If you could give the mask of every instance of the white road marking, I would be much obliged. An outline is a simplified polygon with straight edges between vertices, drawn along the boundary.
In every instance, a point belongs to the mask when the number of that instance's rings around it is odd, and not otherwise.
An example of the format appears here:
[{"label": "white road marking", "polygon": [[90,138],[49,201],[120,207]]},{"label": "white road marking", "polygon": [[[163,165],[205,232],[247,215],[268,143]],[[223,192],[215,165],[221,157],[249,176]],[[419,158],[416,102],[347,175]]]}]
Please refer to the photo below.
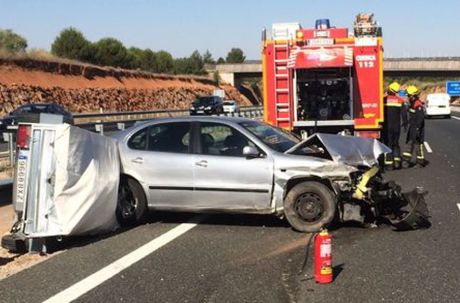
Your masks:
[{"label": "white road marking", "polygon": [[460,120],[460,117],[452,116],[450,117],[457,120]]},{"label": "white road marking", "polygon": [[424,145],[428,153],[432,153],[433,152],[428,142],[426,142],[425,140]]},{"label": "white road marking", "polygon": [[119,273],[130,266],[182,235],[198,225],[205,217],[203,216],[199,216],[193,218],[189,221],[178,226],[156,238],[144,245],[112,263],[73,285],[43,302],[45,303],[52,303],[71,302]]},{"label": "white road marking", "polygon": [[457,206],[460,212],[460,203],[457,203]]}]

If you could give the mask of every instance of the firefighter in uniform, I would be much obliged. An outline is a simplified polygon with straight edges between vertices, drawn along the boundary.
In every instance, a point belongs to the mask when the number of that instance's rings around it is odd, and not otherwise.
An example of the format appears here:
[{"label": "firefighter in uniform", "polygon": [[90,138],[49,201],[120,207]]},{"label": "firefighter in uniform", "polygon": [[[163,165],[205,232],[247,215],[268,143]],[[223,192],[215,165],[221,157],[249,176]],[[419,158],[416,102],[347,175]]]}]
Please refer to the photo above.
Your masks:
[{"label": "firefighter in uniform", "polygon": [[[425,160],[423,147],[424,141],[424,110],[423,106],[424,104],[419,98],[419,91],[416,86],[409,86],[406,90],[409,101],[408,116],[408,120],[409,128],[407,133],[406,144],[406,148],[403,154],[404,160],[408,162],[410,167],[418,164],[424,167],[429,163]],[[414,152],[416,152],[416,161],[413,161]]]},{"label": "firefighter in uniform", "polygon": [[385,154],[385,166],[393,166],[394,169],[401,169],[401,152],[399,142],[401,130],[401,121],[402,113],[404,113],[404,100],[397,95],[400,89],[400,85],[395,81],[388,86],[387,94],[384,98],[384,127],[383,131],[384,135],[384,143],[392,149],[392,154]]}]

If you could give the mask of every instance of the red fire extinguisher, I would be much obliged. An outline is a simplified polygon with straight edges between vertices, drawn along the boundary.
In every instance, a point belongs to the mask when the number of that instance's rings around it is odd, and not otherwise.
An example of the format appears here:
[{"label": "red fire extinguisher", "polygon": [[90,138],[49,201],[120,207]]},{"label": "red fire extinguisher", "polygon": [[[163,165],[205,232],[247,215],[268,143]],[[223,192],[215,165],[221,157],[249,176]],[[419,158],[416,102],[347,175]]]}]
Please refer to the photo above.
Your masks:
[{"label": "red fire extinguisher", "polygon": [[331,283],[333,279],[332,260],[332,238],[326,229],[322,229],[315,237],[314,246],[314,269],[315,281],[322,284]]}]

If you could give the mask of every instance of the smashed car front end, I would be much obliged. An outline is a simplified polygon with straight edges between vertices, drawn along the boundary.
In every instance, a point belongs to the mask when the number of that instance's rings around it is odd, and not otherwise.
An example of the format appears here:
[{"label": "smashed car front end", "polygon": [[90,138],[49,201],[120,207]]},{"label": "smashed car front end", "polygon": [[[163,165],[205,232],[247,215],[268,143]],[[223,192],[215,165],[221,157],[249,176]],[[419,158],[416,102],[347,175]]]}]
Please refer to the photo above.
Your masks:
[{"label": "smashed car front end", "polygon": [[379,164],[379,159],[383,154],[391,151],[388,147],[376,140],[355,137],[324,134],[315,134],[287,151],[275,161],[275,183],[274,194],[278,213],[282,210],[284,198],[292,186],[301,181],[318,181],[329,187],[335,193],[338,215],[340,222],[353,221],[368,225],[384,223],[389,223],[399,229],[413,229],[429,226],[429,213],[424,198],[426,193],[421,187],[409,192],[403,192],[400,186],[393,181],[385,182]]}]

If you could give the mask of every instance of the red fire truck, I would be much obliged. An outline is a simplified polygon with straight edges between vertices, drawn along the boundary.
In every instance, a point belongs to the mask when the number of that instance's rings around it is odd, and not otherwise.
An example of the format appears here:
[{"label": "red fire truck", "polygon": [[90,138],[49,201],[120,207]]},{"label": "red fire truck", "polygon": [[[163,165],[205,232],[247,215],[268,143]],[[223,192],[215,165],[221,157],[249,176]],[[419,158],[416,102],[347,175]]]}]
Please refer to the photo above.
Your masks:
[{"label": "red fire truck", "polygon": [[264,120],[273,125],[298,132],[304,135],[319,131],[328,132],[336,132],[347,130],[357,136],[380,137],[380,125],[383,120],[383,77],[382,64],[383,52],[381,27],[374,21],[372,14],[359,14],[354,23],[354,34],[350,35],[347,28],[331,27],[328,19],[317,20],[314,28],[302,28],[299,23],[281,23],[273,24],[271,38],[267,39],[266,31],[263,32],[263,59]]}]

